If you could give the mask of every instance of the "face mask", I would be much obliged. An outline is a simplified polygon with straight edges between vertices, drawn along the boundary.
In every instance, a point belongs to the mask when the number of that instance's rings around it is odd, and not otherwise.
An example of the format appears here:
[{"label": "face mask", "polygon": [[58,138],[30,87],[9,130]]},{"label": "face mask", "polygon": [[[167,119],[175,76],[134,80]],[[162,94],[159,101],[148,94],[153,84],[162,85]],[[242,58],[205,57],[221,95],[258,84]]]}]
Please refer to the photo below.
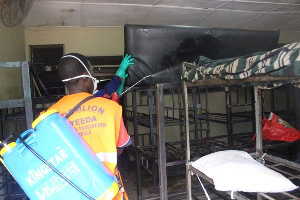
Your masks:
[{"label": "face mask", "polygon": [[95,78],[91,76],[90,78],[92,79],[94,85],[93,94],[94,94],[98,92],[97,87],[97,85],[99,82],[100,81]]},{"label": "face mask", "polygon": [[94,95],[97,91],[97,85],[99,82],[100,81],[95,78],[89,75],[80,75],[78,76],[62,80],[64,82],[65,82],[76,79],[81,78],[88,77],[86,78],[91,78],[93,82],[93,93]]},{"label": "face mask", "polygon": [[64,82],[65,82],[75,79],[86,77],[91,78],[93,82],[93,94],[94,94],[98,91],[97,89],[97,85],[99,82],[99,80],[95,79],[97,78],[92,77],[89,71],[86,66],[80,59],[75,56],[71,55],[65,55],[67,56],[63,56],[62,58],[69,57],[75,58],[76,59],[81,63],[88,73],[90,75],[81,75],[74,77],[62,80]]}]

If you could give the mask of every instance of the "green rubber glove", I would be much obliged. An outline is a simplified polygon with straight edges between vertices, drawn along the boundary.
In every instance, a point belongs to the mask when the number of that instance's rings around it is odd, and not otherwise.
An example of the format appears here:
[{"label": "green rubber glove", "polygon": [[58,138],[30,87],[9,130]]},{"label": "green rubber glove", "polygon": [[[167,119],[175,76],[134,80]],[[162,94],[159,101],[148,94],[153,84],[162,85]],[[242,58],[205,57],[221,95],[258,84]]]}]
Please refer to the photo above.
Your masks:
[{"label": "green rubber glove", "polygon": [[117,91],[116,91],[119,96],[124,90],[125,82],[126,77],[127,79],[128,74],[126,74],[124,79],[123,79],[121,84],[118,88]]},{"label": "green rubber glove", "polygon": [[127,76],[126,75],[126,70],[129,66],[135,64],[132,61],[135,59],[131,58],[131,55],[128,55],[126,54],[121,63],[120,66],[115,75],[116,75],[122,78],[123,82]]}]

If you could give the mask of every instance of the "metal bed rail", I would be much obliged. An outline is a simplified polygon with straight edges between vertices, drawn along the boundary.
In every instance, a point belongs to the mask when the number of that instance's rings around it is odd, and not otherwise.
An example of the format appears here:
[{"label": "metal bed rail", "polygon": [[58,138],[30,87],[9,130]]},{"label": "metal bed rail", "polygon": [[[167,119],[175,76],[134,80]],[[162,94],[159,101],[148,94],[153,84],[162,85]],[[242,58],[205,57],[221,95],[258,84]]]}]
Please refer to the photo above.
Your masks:
[{"label": "metal bed rail", "polygon": [[[18,99],[2,100],[0,101],[1,117],[1,127],[2,131],[1,140],[6,139],[9,133],[7,123],[12,121],[14,130],[14,134],[18,137],[19,131],[23,131],[27,128],[31,128],[31,123],[32,125],[34,115],[33,114],[30,81],[29,66],[29,62],[23,61],[25,62],[12,62],[0,63],[0,69],[9,68],[20,68],[21,72],[23,92],[23,98]],[[28,199],[26,195],[19,185],[1,163],[1,172],[0,177],[1,181],[0,186],[0,198],[9,199]],[[25,121],[26,125],[18,126],[20,121]]]},{"label": "metal bed rail", "polygon": [[[180,161],[176,160],[168,163],[166,161],[167,157],[174,155],[173,147],[166,145],[167,142],[165,136],[165,127],[170,126],[179,126],[178,133],[179,137],[183,138],[183,123],[182,106],[182,91],[179,83],[167,83],[165,84],[157,84],[155,88],[151,87],[149,89],[145,88],[136,88],[131,91],[131,104],[125,100],[126,106],[130,105],[125,112],[126,120],[133,122],[134,136],[133,135],[134,143],[134,153],[136,158],[137,174],[137,194],[139,198],[142,198],[141,183],[142,182],[140,177],[141,173],[140,169],[141,163],[140,155],[143,154],[144,158],[149,160],[148,166],[152,167],[153,182],[154,194],[158,191],[157,184],[157,177],[160,185],[160,196],[166,188],[167,176],[171,168],[175,168],[185,162],[184,160]],[[141,143],[141,138],[139,128],[140,125],[149,129],[149,146],[154,145],[158,147],[146,152],[150,156],[145,156],[145,150]],[[148,106],[148,110],[145,111],[145,106]],[[168,100],[164,102],[165,96]],[[143,99],[140,99],[142,95]],[[146,102],[141,102],[141,100]]]},{"label": "metal bed rail", "polygon": [[[189,120],[188,105],[188,97],[187,88],[192,87],[201,87],[199,88],[214,87],[245,86],[253,86],[253,83],[262,84],[271,82],[276,83],[288,83],[294,80],[299,80],[300,77],[286,77],[274,76],[262,75],[255,77],[250,77],[246,79],[242,80],[226,80],[217,78],[213,79],[202,80],[194,82],[182,82],[183,91],[184,111],[185,125],[186,157],[186,166],[187,194],[187,199],[192,199],[191,180],[192,173],[196,173],[205,177],[203,174],[194,168],[189,164],[191,160],[191,153]],[[263,114],[262,107],[262,91],[258,87],[254,87],[255,116],[255,128],[256,132],[255,149],[256,155],[262,155],[264,150],[263,147],[262,130],[262,126],[261,122]],[[295,164],[292,162],[276,157],[266,156],[266,159],[272,159],[276,163],[281,162],[286,167],[291,168],[296,167],[298,173],[292,178],[296,177],[299,178],[299,167],[297,163]],[[196,64],[183,63],[183,68],[188,67],[194,69]],[[274,199],[265,194],[258,194],[255,198],[261,199],[262,196],[270,199]],[[248,199],[237,194],[236,199]],[[295,198],[299,198],[300,196],[295,196]],[[287,196],[291,196],[290,192]],[[285,171],[287,170],[282,170],[281,173]]]},{"label": "metal bed rail", "polygon": [[19,99],[6,100],[0,101],[0,109],[10,108],[23,107],[25,108],[25,111],[27,128],[30,128],[33,121],[32,101],[31,96],[30,78],[29,75],[29,62],[8,62],[6,63],[0,63],[0,68],[10,68],[19,67],[21,68],[22,76],[23,96],[23,98]]},{"label": "metal bed rail", "polygon": [[[183,120],[178,118],[173,117],[169,115],[169,112],[173,112],[175,110],[183,110],[181,109],[176,109],[168,108],[164,108],[164,112],[165,110],[167,113],[165,117],[164,115],[165,125],[167,126],[171,126],[183,124]],[[137,114],[138,124],[148,128],[150,128],[150,118],[151,116],[149,114],[141,113],[138,112]],[[125,110],[126,115],[128,120],[132,122],[133,122],[133,118],[134,112],[130,110]],[[157,116],[156,114],[152,114],[152,118],[154,124],[158,123],[157,122]]]}]

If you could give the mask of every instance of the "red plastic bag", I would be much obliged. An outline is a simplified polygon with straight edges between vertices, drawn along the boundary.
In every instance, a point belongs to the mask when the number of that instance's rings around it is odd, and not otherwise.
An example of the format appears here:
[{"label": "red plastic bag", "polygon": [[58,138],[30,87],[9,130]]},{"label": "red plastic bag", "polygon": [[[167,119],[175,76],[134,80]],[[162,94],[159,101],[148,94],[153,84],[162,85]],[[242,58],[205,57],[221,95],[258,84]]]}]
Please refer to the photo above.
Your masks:
[{"label": "red plastic bag", "polygon": [[283,141],[292,142],[300,139],[300,132],[289,124],[289,123],[285,121],[273,113],[271,111],[269,118],[270,119],[265,118],[262,120],[263,126],[262,133],[263,131],[263,140],[270,140]]}]

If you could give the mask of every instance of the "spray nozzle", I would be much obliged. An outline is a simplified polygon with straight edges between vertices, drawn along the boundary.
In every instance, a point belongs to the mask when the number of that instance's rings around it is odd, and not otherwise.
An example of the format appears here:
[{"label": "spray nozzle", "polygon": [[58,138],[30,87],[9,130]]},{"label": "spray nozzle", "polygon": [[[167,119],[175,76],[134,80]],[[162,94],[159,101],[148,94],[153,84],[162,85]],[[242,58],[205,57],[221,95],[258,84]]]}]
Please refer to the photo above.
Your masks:
[{"label": "spray nozzle", "polygon": [[152,77],[154,75],[148,75],[142,78],[142,79],[138,81],[127,89],[119,95],[118,96],[118,97],[122,97],[121,96],[132,88],[139,83],[145,79],[149,77]]}]

